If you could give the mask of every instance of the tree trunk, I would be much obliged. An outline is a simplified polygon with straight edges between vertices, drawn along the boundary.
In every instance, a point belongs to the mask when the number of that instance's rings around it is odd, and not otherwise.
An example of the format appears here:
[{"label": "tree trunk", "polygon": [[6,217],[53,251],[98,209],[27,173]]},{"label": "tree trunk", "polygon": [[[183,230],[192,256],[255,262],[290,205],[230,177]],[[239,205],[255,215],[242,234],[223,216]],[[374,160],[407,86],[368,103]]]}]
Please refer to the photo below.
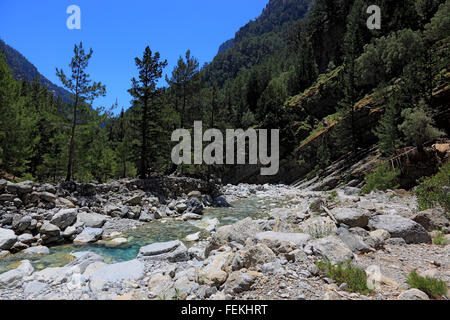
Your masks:
[{"label": "tree trunk", "polygon": [[69,155],[68,164],[67,168],[66,181],[71,181],[72,177],[73,156],[74,148],[75,134],[77,119],[77,112],[78,98],[78,94],[76,94],[76,97],[74,107],[74,112],[72,129],[70,142],[69,147]]}]

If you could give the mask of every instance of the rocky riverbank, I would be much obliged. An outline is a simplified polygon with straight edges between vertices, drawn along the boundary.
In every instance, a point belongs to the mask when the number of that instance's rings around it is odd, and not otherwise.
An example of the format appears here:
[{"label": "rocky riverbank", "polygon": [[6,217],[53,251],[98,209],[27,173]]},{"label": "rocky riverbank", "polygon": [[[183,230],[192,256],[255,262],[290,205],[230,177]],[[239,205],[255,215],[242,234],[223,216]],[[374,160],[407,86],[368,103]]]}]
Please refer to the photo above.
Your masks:
[{"label": "rocky riverbank", "polygon": [[[46,241],[54,238],[83,243],[111,238],[119,242],[128,240],[117,235],[120,231],[110,225],[121,221],[131,222],[128,227],[157,219],[201,219],[202,207],[214,205],[226,205],[240,199],[251,197],[274,201],[283,199],[284,206],[268,208],[269,217],[257,220],[246,218],[231,225],[210,224],[206,236],[191,235],[186,239],[142,246],[134,260],[107,265],[102,256],[91,252],[74,253],[76,259],[65,266],[35,270],[28,259],[18,263],[16,268],[0,275],[0,299],[266,299],[298,299],[302,300],[341,299],[428,299],[427,295],[406,285],[406,276],[413,270],[450,283],[450,246],[431,244],[436,230],[449,231],[449,222],[444,213],[438,210],[418,212],[416,198],[404,192],[375,192],[361,197],[357,188],[346,188],[328,192],[307,191],[281,185],[251,185],[227,186],[222,189],[223,196],[208,195],[200,190],[192,190],[178,199],[162,198],[137,188],[130,190],[130,182],[118,183],[108,191],[99,193],[99,186],[94,186],[97,195],[81,196],[78,185],[74,191],[49,190],[49,186],[28,186],[24,194],[21,187],[3,187],[2,195],[17,195],[2,198],[4,211],[14,216],[1,225],[0,243],[10,252],[17,252],[23,244],[29,247],[21,249],[44,254]],[[350,261],[367,274],[370,293],[349,292],[345,283],[339,284],[321,274],[315,263],[325,259],[335,264]],[[27,202],[27,197],[39,192],[39,202]],[[45,200],[41,193],[54,194],[56,199],[51,201]],[[27,216],[37,221],[23,224],[22,218]],[[33,241],[23,242],[24,234],[32,235]],[[77,230],[69,237],[64,236],[68,228]],[[15,210],[23,213],[20,218],[8,212]],[[29,228],[35,225],[34,233]]]}]

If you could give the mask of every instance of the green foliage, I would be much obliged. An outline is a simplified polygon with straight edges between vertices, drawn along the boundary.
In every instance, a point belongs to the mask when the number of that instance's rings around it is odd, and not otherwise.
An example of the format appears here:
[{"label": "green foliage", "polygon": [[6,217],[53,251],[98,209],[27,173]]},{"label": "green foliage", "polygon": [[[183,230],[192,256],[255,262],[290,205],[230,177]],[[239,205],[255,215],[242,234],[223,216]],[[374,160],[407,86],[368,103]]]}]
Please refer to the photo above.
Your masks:
[{"label": "green foliage", "polygon": [[438,245],[445,246],[449,244],[449,242],[445,237],[446,235],[447,234],[441,231],[438,231],[437,234],[438,235],[433,238],[433,244]]},{"label": "green foliage", "polygon": [[447,286],[444,281],[428,277],[423,277],[419,276],[415,270],[408,275],[407,280],[407,284],[414,288],[418,289],[424,292],[431,298],[438,298],[447,294]]},{"label": "green foliage", "polygon": [[401,140],[400,133],[398,127],[400,119],[400,109],[398,104],[392,97],[389,101],[384,114],[379,124],[374,133],[378,137],[379,141],[379,148],[381,152],[384,156],[390,156],[394,155],[396,150],[401,144]]},{"label": "green foliage", "polygon": [[358,292],[362,294],[367,294],[371,292],[367,286],[367,275],[363,270],[352,265],[351,261],[342,264],[334,265],[326,260],[324,261],[315,262],[320,271],[330,278],[337,282],[340,285],[344,283],[348,284],[348,291],[353,292]]},{"label": "green foliage", "polygon": [[450,162],[446,162],[440,169],[439,173],[429,178],[425,178],[421,184],[416,188],[415,193],[418,199],[419,209],[422,210],[426,210],[434,207],[440,205],[447,211],[445,212],[450,212],[450,196],[449,192],[450,182]]},{"label": "green foliage", "polygon": [[417,108],[411,108],[405,109],[402,113],[402,117],[406,120],[399,126],[399,130],[405,135],[406,143],[412,144],[420,148],[426,143],[437,139],[444,135],[444,133],[434,127],[434,122],[431,116],[429,116],[422,101],[422,104]]},{"label": "green foliage", "polygon": [[362,192],[363,194],[367,194],[374,190],[386,191],[388,189],[393,189],[398,188],[397,179],[400,174],[400,170],[396,169],[392,169],[387,163],[383,163],[378,165],[377,165],[372,173],[368,173],[365,178],[366,185],[363,187]]}]

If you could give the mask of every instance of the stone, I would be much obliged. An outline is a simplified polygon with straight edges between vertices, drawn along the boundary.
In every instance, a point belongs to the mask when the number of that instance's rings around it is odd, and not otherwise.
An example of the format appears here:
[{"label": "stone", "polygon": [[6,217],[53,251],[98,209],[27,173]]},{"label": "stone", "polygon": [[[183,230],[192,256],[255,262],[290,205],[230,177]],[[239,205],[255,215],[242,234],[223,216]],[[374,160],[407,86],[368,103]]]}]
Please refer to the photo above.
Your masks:
[{"label": "stone", "polygon": [[17,223],[13,223],[13,227],[16,231],[20,233],[23,232],[28,229],[31,225],[32,218],[29,216],[24,216],[20,218]]},{"label": "stone", "polygon": [[348,230],[343,228],[339,228],[337,233],[339,238],[341,239],[352,252],[357,254],[362,253],[367,253],[373,251],[374,251],[371,247],[362,240],[362,238],[349,232]]},{"label": "stone", "polygon": [[56,195],[48,192],[42,192],[39,194],[39,198],[47,202],[52,203],[56,203],[57,199]]},{"label": "stone", "polygon": [[33,258],[31,257],[41,256],[45,256],[50,254],[50,249],[44,246],[37,246],[35,247],[31,247],[24,250],[22,252],[24,255]]},{"label": "stone", "polygon": [[180,218],[184,221],[195,220],[201,220],[202,218],[202,216],[194,213],[186,213]]},{"label": "stone", "polygon": [[437,209],[428,209],[430,210],[423,211],[418,213],[412,217],[412,220],[418,223],[423,226],[426,230],[430,232],[436,230],[442,230],[448,228],[450,224],[449,220],[446,217],[443,212]]},{"label": "stone", "polygon": [[149,212],[142,212],[139,218],[140,223],[141,222],[150,222],[154,220],[155,218],[156,217],[152,214],[147,213]]},{"label": "stone", "polygon": [[105,243],[106,246],[118,246],[123,245],[127,243],[128,243],[128,239],[121,237],[117,238],[115,238],[106,242]]},{"label": "stone", "polygon": [[20,264],[17,268],[4,273],[0,274],[0,288],[4,289],[5,288],[13,288],[17,287],[21,285],[24,277],[29,276],[33,273],[34,269],[29,260],[25,260],[20,262]]},{"label": "stone", "polygon": [[221,253],[207,258],[204,262],[203,266],[196,270],[196,282],[202,285],[220,285],[225,282],[227,273],[225,271],[231,264],[234,254],[229,252]]},{"label": "stone", "polygon": [[32,181],[25,181],[15,184],[16,189],[19,194],[24,194],[31,193],[33,190],[34,182]]},{"label": "stone", "polygon": [[403,238],[407,244],[416,243],[431,243],[432,240],[430,236],[423,226],[414,221],[410,219],[395,215],[379,215],[371,218],[368,225],[371,230],[383,229],[389,232],[392,238]]},{"label": "stone", "polygon": [[105,285],[109,282],[121,282],[125,280],[132,281],[143,279],[145,276],[145,265],[140,261],[135,259],[135,260],[112,264],[105,265],[93,273],[90,277],[90,286],[91,290],[96,291],[102,290]]},{"label": "stone", "polygon": [[192,259],[196,259],[200,261],[204,260],[205,258],[205,250],[201,248],[197,247],[192,247],[188,249],[188,253],[191,258]]},{"label": "stone", "polygon": [[250,290],[251,287],[257,278],[255,275],[239,271],[235,271],[230,274],[225,284],[224,291],[224,292],[228,294],[237,294]]},{"label": "stone", "polygon": [[76,259],[65,266],[72,268],[76,267],[80,273],[85,273],[88,267],[96,263],[103,263],[105,259],[101,256],[95,253],[87,251],[88,252],[79,252],[71,254],[76,258]]},{"label": "stone", "polygon": [[201,215],[204,209],[204,207],[201,201],[196,197],[191,197],[186,201],[186,205],[187,207],[186,212],[191,213],[199,214]]},{"label": "stone", "polygon": [[187,209],[187,205],[184,203],[180,203],[176,205],[175,209],[178,213],[182,213],[186,211]]},{"label": "stone", "polygon": [[77,219],[77,210],[75,209],[62,209],[56,214],[55,214],[50,222],[52,224],[63,230],[75,223]]},{"label": "stone", "polygon": [[333,264],[337,264],[344,263],[348,261],[353,259],[353,253],[338,236],[329,236],[328,237],[314,240],[310,242],[312,249],[315,255],[319,256],[328,260]]},{"label": "stone", "polygon": [[103,215],[92,213],[80,212],[77,217],[77,222],[79,223],[83,223],[86,227],[93,228],[102,228],[105,223],[107,219],[107,217]]},{"label": "stone", "polygon": [[9,250],[17,241],[17,237],[14,232],[14,231],[7,229],[0,228],[0,250]]},{"label": "stone", "polygon": [[55,225],[50,223],[51,222],[46,221],[41,227],[40,230],[39,230],[41,234],[44,234],[51,237],[58,236],[60,235],[60,228]]},{"label": "stone", "polygon": [[143,196],[141,195],[137,195],[135,196],[134,196],[124,202],[124,204],[135,205],[140,205],[142,204]]},{"label": "stone", "polygon": [[360,188],[352,187],[344,187],[344,194],[348,196],[357,196],[362,193]]},{"label": "stone", "polygon": [[77,234],[77,228],[75,226],[71,226],[67,228],[66,229],[63,233],[63,237],[66,238],[71,238]]},{"label": "stone", "polygon": [[221,196],[217,196],[219,197],[214,198],[213,203],[213,207],[231,207],[231,206],[228,202],[225,197]]},{"label": "stone", "polygon": [[26,244],[30,244],[34,242],[35,240],[35,239],[32,234],[27,233],[21,234],[23,235],[18,236],[18,241]]},{"label": "stone", "polygon": [[190,191],[192,192],[188,193],[187,197],[189,198],[193,197],[200,198],[202,195],[203,194],[199,191]]},{"label": "stone", "polygon": [[163,243],[156,243],[146,246],[140,248],[139,253],[137,258],[147,260],[157,260],[159,261],[166,260],[170,262],[178,262],[190,260],[189,259],[188,251],[184,244],[180,241],[176,240],[176,241],[167,242]]},{"label": "stone", "polygon": [[379,265],[371,265],[365,270],[367,277],[367,287],[371,290],[377,289],[380,288],[380,285],[383,284],[389,285],[394,287],[398,287],[398,284],[393,280],[383,274]]},{"label": "stone", "polygon": [[187,236],[186,235],[186,240],[190,242],[200,241],[198,240],[200,240],[201,232],[196,232],[198,233],[191,234]]},{"label": "stone", "polygon": [[48,284],[56,285],[68,282],[73,274],[73,270],[68,267],[56,267],[52,268],[46,268],[33,274],[32,279],[35,281],[39,281]]},{"label": "stone", "polygon": [[290,252],[285,254],[285,256],[288,261],[300,263],[300,262],[304,262],[304,263],[308,262],[308,259],[306,254],[303,250],[299,249],[297,249],[295,250]]},{"label": "stone", "polygon": [[171,299],[174,297],[175,293],[174,283],[171,277],[167,275],[155,275],[148,281],[147,286],[149,290],[149,297],[156,299]]},{"label": "stone", "polygon": [[398,300],[429,300],[429,298],[427,294],[417,289],[413,288],[414,289],[407,290],[403,292],[399,295]]},{"label": "stone", "polygon": [[265,232],[262,232],[255,235],[255,239],[258,241],[274,241],[287,242],[291,242],[296,244],[298,248],[300,248],[304,247],[309,240],[311,240],[311,236],[309,234],[301,233],[284,233],[269,231]]},{"label": "stone", "polygon": [[276,259],[276,256],[272,250],[264,244],[260,243],[258,245],[252,246],[244,251],[243,258],[243,266],[247,268],[253,267],[259,264],[264,264],[272,261]]},{"label": "stone", "polygon": [[99,240],[103,233],[103,230],[99,228],[86,228],[73,240],[74,244],[85,244],[94,242],[98,240]]},{"label": "stone", "polygon": [[371,216],[369,212],[365,210],[354,208],[336,208],[330,211],[332,212],[338,222],[346,225],[350,227],[359,227],[363,228],[367,226]]},{"label": "stone", "polygon": [[32,281],[25,284],[24,285],[24,293],[28,296],[34,297],[41,294],[49,289],[51,287],[47,284],[42,282],[36,281]]},{"label": "stone", "polygon": [[368,239],[365,241],[372,240],[373,244],[373,247],[377,249],[382,247],[385,243],[390,237],[390,235],[388,231],[381,229],[377,229],[379,230],[371,231],[369,234]]}]

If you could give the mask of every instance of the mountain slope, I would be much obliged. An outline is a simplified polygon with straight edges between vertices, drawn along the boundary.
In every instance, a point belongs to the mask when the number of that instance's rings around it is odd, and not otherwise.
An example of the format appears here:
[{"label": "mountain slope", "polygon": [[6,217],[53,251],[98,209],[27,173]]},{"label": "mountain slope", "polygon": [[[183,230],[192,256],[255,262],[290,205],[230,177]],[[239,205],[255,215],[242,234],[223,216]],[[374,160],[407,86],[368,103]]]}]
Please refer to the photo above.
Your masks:
[{"label": "mountain slope", "polygon": [[66,90],[54,84],[38,72],[38,69],[30,62],[19,52],[5,43],[4,41],[0,39],[0,52],[4,52],[6,57],[6,61],[12,70],[14,78],[17,80],[22,80],[31,81],[37,76],[39,76],[41,84],[47,87],[49,91],[53,93],[55,96],[60,97],[65,102],[71,103],[71,94]]}]

